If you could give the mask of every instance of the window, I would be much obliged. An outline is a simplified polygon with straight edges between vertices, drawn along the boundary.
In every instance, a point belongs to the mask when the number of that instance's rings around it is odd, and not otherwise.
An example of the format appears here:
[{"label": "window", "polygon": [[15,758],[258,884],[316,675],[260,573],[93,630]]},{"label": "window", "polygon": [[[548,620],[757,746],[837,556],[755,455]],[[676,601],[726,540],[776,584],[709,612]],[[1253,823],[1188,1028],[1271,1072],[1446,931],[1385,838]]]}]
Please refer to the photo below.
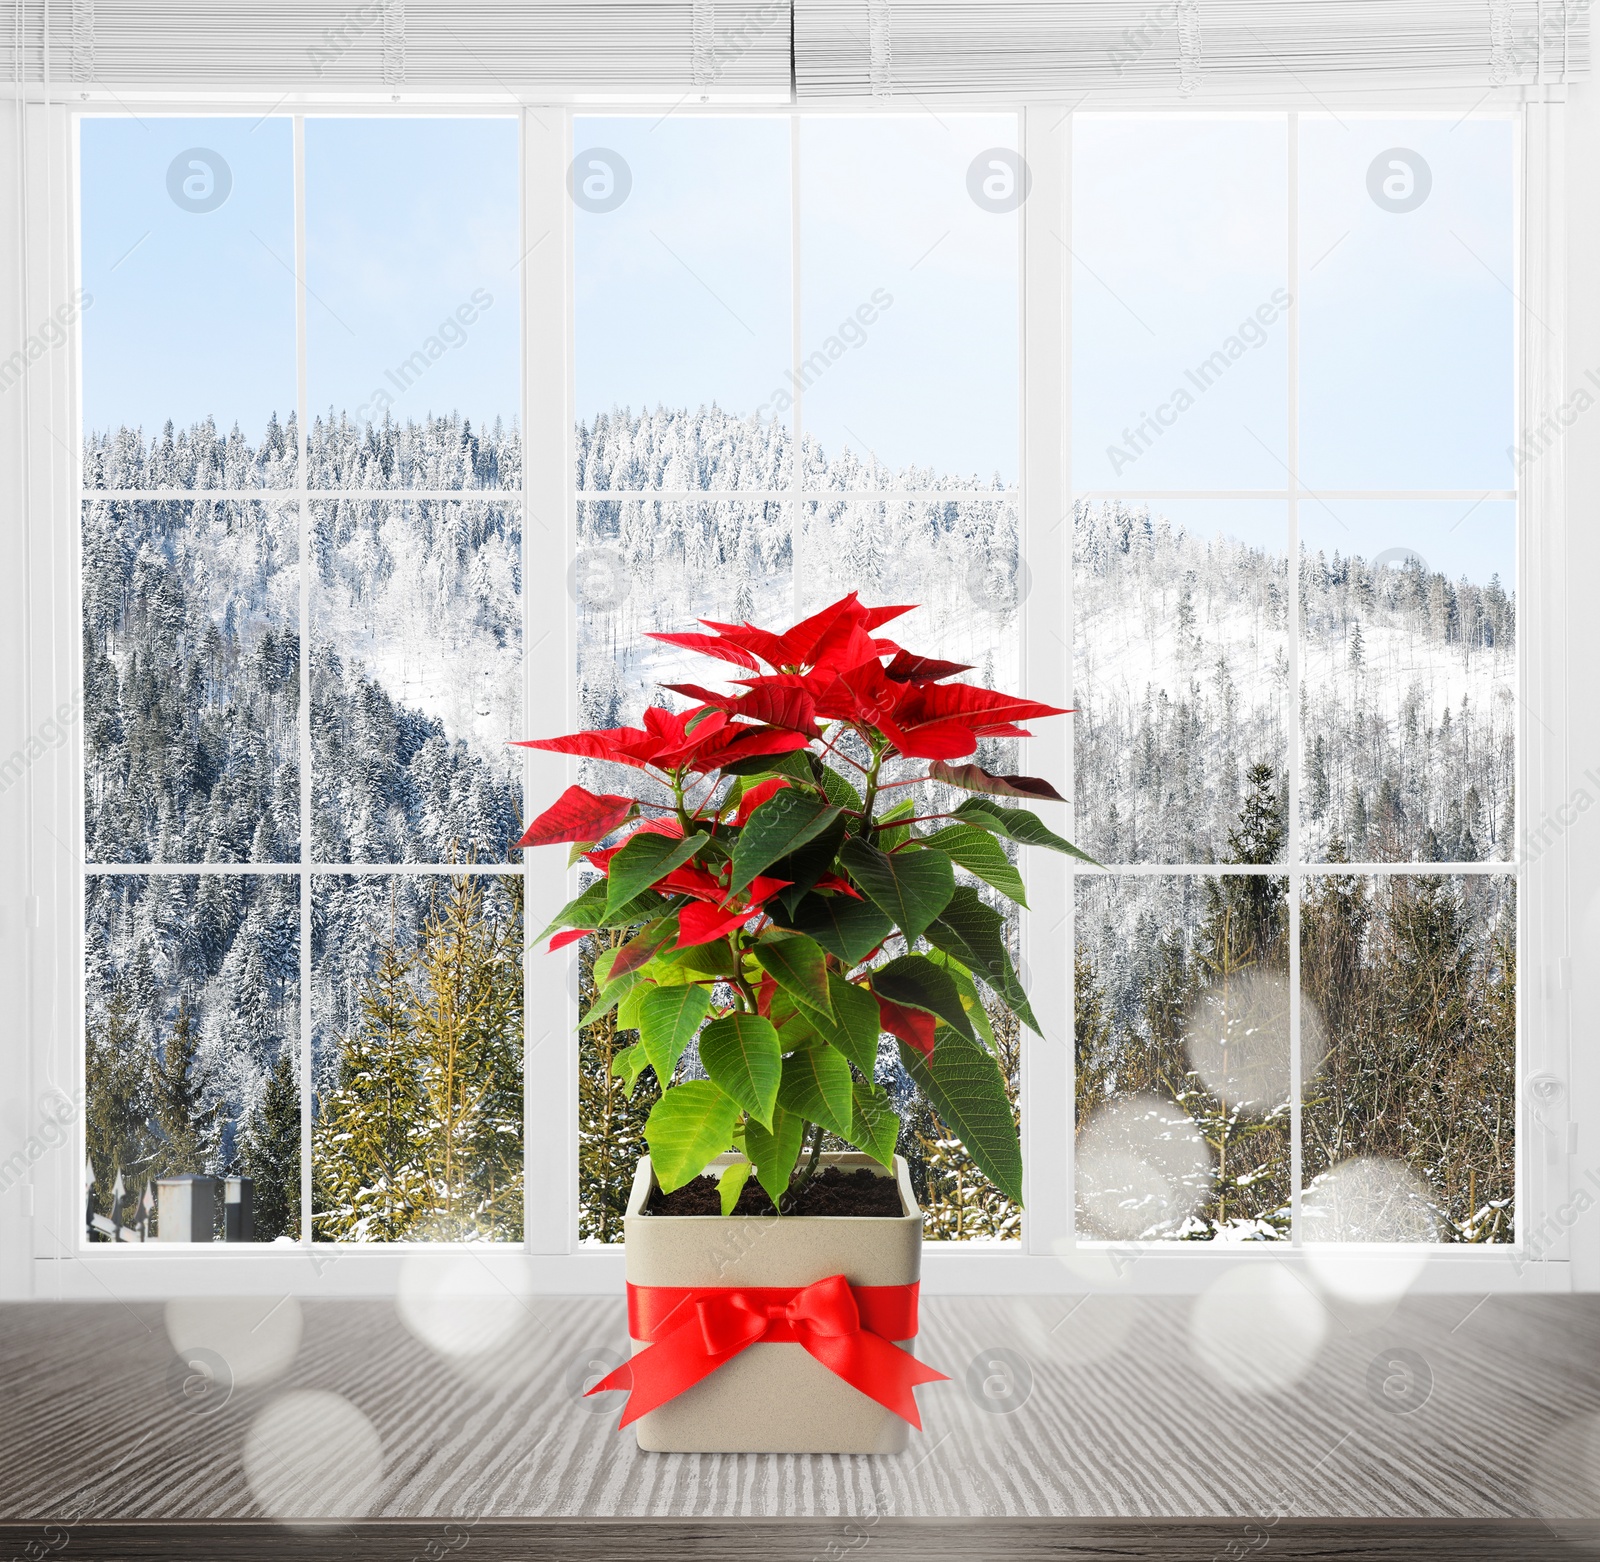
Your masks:
[{"label": "window", "polygon": [[522,881],[512,848],[522,811],[521,772],[504,745],[523,721],[518,125],[514,118],[267,118],[86,118],[81,125],[82,276],[95,305],[84,315],[82,577],[86,754],[84,817],[88,1150],[94,1207],[110,1226],[117,1178],[137,1197],[163,1174],[236,1173],[252,1177],[257,1241],[520,1240],[522,1232]]},{"label": "window", "polygon": [[[512,842],[556,771],[506,739],[631,721],[710,667],[646,637],[700,617],[788,622],[845,593],[921,605],[907,630],[990,685],[1075,693],[1067,769],[994,741],[977,758],[1072,783],[1074,837],[1103,867],[1045,865],[1066,914],[1023,930],[1035,965],[1072,953],[1076,1162],[1050,1158],[1069,1091],[1048,1044],[1004,1038],[1040,1193],[1025,1216],[990,1191],[883,1052],[879,1075],[907,1108],[902,1140],[941,1260],[1049,1264],[1054,1242],[1186,1244],[1514,1243],[1534,1205],[1518,1127],[1518,793],[1531,717],[1517,651],[1520,134],[1514,117],[1326,114],[554,112],[535,147],[535,114],[81,117],[82,440],[79,522],[84,728],[82,855],[89,1199],[127,1223],[148,1181],[185,1170],[251,1176],[259,1243],[473,1241],[554,1253],[615,1243],[654,1087],[606,1083],[618,1020],[602,1015],[530,1086],[523,1065],[584,1009],[596,949],[529,950],[560,864],[524,867]],[[1071,275],[1060,342],[1039,324],[1055,305],[1023,262],[1048,243]],[[1040,441],[1071,456],[1058,514],[1038,478]],[[1071,409],[1042,436],[1039,386],[1061,369]],[[1060,576],[1027,554],[1052,528],[1071,564]]]},{"label": "window", "polygon": [[1078,115],[1073,147],[1073,341],[1075,780],[1080,840],[1107,868],[1077,875],[1075,962],[1079,1229],[1107,1240],[1512,1242],[1516,1218],[1516,486],[1512,463],[1515,384],[1516,124],[1503,116],[1395,118],[1307,113],[1160,117]]}]

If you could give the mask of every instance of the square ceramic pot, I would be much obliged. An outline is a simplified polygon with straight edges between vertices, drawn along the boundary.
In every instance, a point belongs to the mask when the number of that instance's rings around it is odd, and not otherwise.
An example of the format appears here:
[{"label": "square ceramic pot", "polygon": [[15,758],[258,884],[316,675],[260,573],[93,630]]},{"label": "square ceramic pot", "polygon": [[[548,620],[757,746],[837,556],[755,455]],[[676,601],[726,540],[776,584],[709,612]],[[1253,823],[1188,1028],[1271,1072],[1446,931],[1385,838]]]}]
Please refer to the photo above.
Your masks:
[{"label": "square ceramic pot", "polygon": [[[655,1182],[648,1155],[640,1161],[624,1220],[626,1276],[633,1286],[800,1287],[838,1273],[857,1285],[901,1285],[919,1281],[922,1223],[904,1159],[895,1157],[894,1172],[905,1213],[899,1216],[833,1217],[667,1217],[642,1213]],[[894,1453],[907,1447],[910,1424],[831,1372],[796,1342],[753,1344],[693,1387],[635,1422],[640,1449],[665,1452]],[[867,1155],[851,1152],[824,1154],[823,1164],[889,1174]],[[728,1154],[713,1164],[712,1171],[737,1158]],[[637,1339],[631,1343],[634,1354],[647,1347]]]}]

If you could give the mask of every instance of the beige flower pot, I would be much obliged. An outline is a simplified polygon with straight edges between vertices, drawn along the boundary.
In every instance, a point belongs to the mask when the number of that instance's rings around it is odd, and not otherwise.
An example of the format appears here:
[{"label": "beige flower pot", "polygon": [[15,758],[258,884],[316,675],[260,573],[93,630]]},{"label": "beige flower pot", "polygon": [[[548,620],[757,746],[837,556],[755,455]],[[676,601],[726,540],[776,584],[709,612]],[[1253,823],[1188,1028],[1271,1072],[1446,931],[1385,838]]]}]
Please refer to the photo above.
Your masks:
[{"label": "beige flower pot", "polygon": [[[922,1224],[905,1161],[896,1156],[894,1169],[905,1213],[897,1217],[664,1217],[642,1213],[655,1181],[648,1155],[640,1160],[624,1221],[627,1281],[638,1286],[800,1287],[838,1273],[855,1285],[902,1285],[919,1280]],[[907,1447],[910,1424],[837,1376],[797,1343],[762,1342],[752,1345],[689,1390],[635,1421],[640,1449],[665,1452],[894,1453]],[[887,1176],[869,1156],[852,1152],[825,1154],[822,1162],[848,1169],[865,1166]],[[736,1159],[721,1156],[712,1169]],[[634,1354],[647,1346],[635,1340]]]}]

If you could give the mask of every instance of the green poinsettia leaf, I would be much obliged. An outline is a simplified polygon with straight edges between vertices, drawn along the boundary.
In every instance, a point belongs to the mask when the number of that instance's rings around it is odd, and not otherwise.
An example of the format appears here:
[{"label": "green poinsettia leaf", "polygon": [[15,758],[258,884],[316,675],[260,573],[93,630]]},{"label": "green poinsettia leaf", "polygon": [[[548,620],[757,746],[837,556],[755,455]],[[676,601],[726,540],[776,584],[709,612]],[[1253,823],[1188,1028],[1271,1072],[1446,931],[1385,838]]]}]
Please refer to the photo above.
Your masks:
[{"label": "green poinsettia leaf", "polygon": [[651,831],[639,830],[632,835],[608,862],[605,916],[612,917],[653,885],[656,881],[688,861],[708,838],[703,832],[694,832],[681,840]]},{"label": "green poinsettia leaf", "polygon": [[1026,908],[1025,886],[1016,867],[1006,856],[995,835],[974,825],[952,824],[922,839],[924,846],[945,852],[959,865],[1021,906]]},{"label": "green poinsettia leaf", "polygon": [[804,897],[783,925],[810,936],[826,950],[851,966],[859,963],[894,931],[892,921],[872,903],[842,894],[811,893]]},{"label": "green poinsettia leaf", "polygon": [[922,954],[911,954],[897,958],[872,971],[870,977],[873,993],[894,1003],[914,1007],[930,1013],[967,1038],[975,1040],[975,1033],[958,989],[949,972]]},{"label": "green poinsettia leaf", "polygon": [[607,971],[606,981],[614,981],[636,970],[642,970],[661,947],[676,935],[678,928],[677,914],[673,913],[649,924],[635,937],[616,951]]},{"label": "green poinsettia leaf", "polygon": [[711,994],[702,986],[652,986],[640,1001],[639,1024],[641,1044],[659,1080],[667,1083],[672,1080],[678,1061],[706,1018],[711,1006]]},{"label": "green poinsettia leaf", "polygon": [[839,1049],[864,1076],[871,1080],[874,1073],[881,1025],[877,1003],[869,991],[846,980],[835,972],[828,975],[833,1006],[832,1020],[813,1014],[807,1021],[816,1034]]},{"label": "green poinsettia leaf", "polygon": [[891,1108],[887,1091],[880,1086],[857,1079],[853,1084],[853,1112],[851,1133],[847,1137],[851,1143],[891,1170],[900,1129],[900,1119]]},{"label": "green poinsettia leaf", "polygon": [[618,1032],[635,1031],[639,1028],[641,1007],[644,999],[654,988],[643,971],[637,974],[642,978],[635,983],[631,978],[625,978],[630,984],[627,991],[621,995],[617,1008],[616,1028]]},{"label": "green poinsettia leaf", "polygon": [[824,764],[822,768],[821,784],[830,802],[841,808],[858,814],[863,810],[864,802],[861,794],[848,778]]},{"label": "green poinsettia leaf", "polygon": [[663,1191],[669,1193],[700,1176],[710,1162],[730,1148],[740,1105],[709,1080],[694,1080],[665,1089],[652,1109],[644,1130],[654,1172]]},{"label": "green poinsettia leaf", "polygon": [[955,1133],[979,1169],[1013,1202],[1022,1203],[1022,1162],[1019,1137],[1005,1081],[994,1058],[978,1042],[944,1027],[938,1028],[932,1059],[902,1043],[899,1049],[905,1069],[947,1126]]},{"label": "green poinsettia leaf", "polygon": [[556,931],[568,927],[598,927],[603,917],[606,895],[606,881],[598,878],[564,906],[533,941],[539,943]]},{"label": "green poinsettia leaf", "polygon": [[616,1007],[646,980],[642,969],[636,969],[613,981],[606,981],[605,977],[618,951],[608,950],[595,960],[594,977],[598,995],[587,1012],[581,1015],[578,1023],[580,1028],[594,1022]]},{"label": "green poinsettia leaf", "polygon": [[613,1056],[610,1068],[611,1075],[622,1080],[626,1097],[631,1101],[639,1076],[650,1063],[641,1045],[636,1044],[623,1049]]},{"label": "green poinsettia leaf", "polygon": [[794,1053],[782,1060],[782,1079],[777,1097],[781,1107],[848,1140],[852,1122],[852,1077],[849,1063],[844,1054],[830,1045],[825,1044]]},{"label": "green poinsettia leaf", "polygon": [[797,1160],[804,1137],[805,1121],[803,1117],[780,1106],[774,1112],[770,1132],[752,1119],[746,1119],[744,1131],[744,1151],[755,1165],[758,1182],[779,1209]]},{"label": "green poinsettia leaf", "polygon": [[751,1163],[747,1160],[734,1163],[725,1168],[718,1179],[717,1183],[722,1216],[732,1216],[746,1182],[754,1169]]},{"label": "green poinsettia leaf", "polygon": [[755,945],[752,953],[763,970],[798,1001],[832,1020],[833,1012],[825,953],[822,947],[810,937],[800,933],[767,931]]},{"label": "green poinsettia leaf", "polygon": [[796,851],[830,826],[839,815],[839,810],[808,791],[791,787],[782,790],[755,809],[740,831],[733,851],[733,871],[729,887],[731,892],[739,891],[779,860]]},{"label": "green poinsettia leaf", "polygon": [[768,775],[780,775],[792,780],[815,783],[815,776],[806,750],[796,750],[780,755],[759,755],[731,760],[719,767],[724,775],[757,778]]},{"label": "green poinsettia leaf", "polygon": [[943,853],[915,850],[889,854],[858,838],[847,841],[839,856],[856,885],[901,931],[911,945],[949,902],[956,886],[951,860]]},{"label": "green poinsettia leaf", "polygon": [[777,1030],[766,1017],[737,1011],[709,1023],[699,1036],[699,1059],[711,1079],[759,1123],[770,1128],[779,1088],[783,1062]]},{"label": "green poinsettia leaf", "polygon": [[917,808],[916,799],[907,798],[877,817],[875,822],[879,828],[873,835],[874,844],[886,852],[893,852],[911,837],[911,827],[907,824],[899,824],[895,822],[909,820],[916,815]]},{"label": "green poinsettia leaf", "polygon": [[1022,844],[1042,847],[1070,855],[1097,867],[1101,865],[1094,859],[1048,828],[1039,817],[1028,810],[1003,805],[988,797],[968,797],[953,811],[957,817],[973,825]]},{"label": "green poinsettia leaf", "polygon": [[984,1001],[969,970],[959,958],[936,947],[926,957],[949,974],[959,993],[964,1007],[979,1037],[993,1051],[995,1039]]},{"label": "green poinsettia leaf", "polygon": [[982,978],[1022,1022],[1039,1035],[1043,1035],[1005,946],[1005,918],[969,886],[959,886],[946,908],[925,933],[929,943],[962,961],[975,974]]},{"label": "green poinsettia leaf", "polygon": [[789,881],[788,886],[777,897],[787,912],[791,912],[820,879],[832,870],[839,849],[845,838],[849,821],[842,814],[797,850],[777,860],[766,870],[769,876]]},{"label": "green poinsettia leaf", "polygon": [[725,938],[681,950],[664,950],[661,957],[681,970],[692,972],[696,977],[709,976],[732,978],[737,969],[733,953]]}]

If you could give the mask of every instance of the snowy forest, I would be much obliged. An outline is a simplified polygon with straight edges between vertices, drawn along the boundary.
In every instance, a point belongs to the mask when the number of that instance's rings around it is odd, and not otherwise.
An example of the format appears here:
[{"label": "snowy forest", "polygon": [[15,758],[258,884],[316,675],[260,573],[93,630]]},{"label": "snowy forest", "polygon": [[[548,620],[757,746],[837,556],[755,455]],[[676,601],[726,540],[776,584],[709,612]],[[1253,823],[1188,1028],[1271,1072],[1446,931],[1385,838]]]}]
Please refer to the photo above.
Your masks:
[{"label": "snowy forest", "polygon": [[[88,438],[82,540],[90,1155],[100,1208],[118,1168],[132,1188],[170,1170],[243,1171],[257,1179],[257,1238],[299,1233],[299,982],[308,977],[313,1034],[313,1232],[368,1241],[441,1231],[489,1240],[520,1236],[520,880],[469,870],[512,863],[524,799],[505,739],[522,736],[521,509],[496,494],[522,481],[518,431],[447,419],[359,428],[330,411],[309,428],[306,517],[280,492],[296,483],[296,424],[272,422],[258,445],[209,425]],[[805,444],[800,506],[734,494],[788,488],[795,454],[785,429],[712,410],[606,414],[577,429],[578,552],[569,582],[578,607],[576,726],[636,722],[663,682],[710,680],[701,660],[642,638],[700,616],[787,622],[854,588],[869,600],[922,603],[904,630],[917,649],[971,664],[976,682],[1018,687],[1022,598],[1017,500],[993,485],[923,469],[890,471]],[[1147,510],[1109,504],[1079,509],[1075,543],[1075,827],[1054,821],[1105,863],[1282,862],[1287,831],[1288,576],[1283,554],[1189,532]],[[1403,1159],[1437,1188],[1442,1237],[1508,1235],[1514,914],[1504,880],[1339,877],[1313,879],[1301,948],[1328,1060],[1307,1108],[1306,1177],[1355,1153]],[[1338,556],[1301,556],[1302,842],[1313,860],[1476,860],[1511,856],[1515,606],[1507,587]],[[1287,972],[1283,879],[1080,876],[1077,967],[1080,1121],[1104,1102],[1154,1093],[1195,1118],[1221,1171],[1197,1212],[1150,1235],[1280,1235],[1287,1200],[1286,1113],[1198,1095],[1185,1027],[1238,971]],[[604,1024],[581,1035],[582,1235],[612,1241],[650,1096],[604,1084]],[[902,1141],[935,1236],[992,1241],[1016,1235],[1016,1212],[978,1177],[935,1117],[912,1104],[887,1050],[882,1074],[908,1114]],[[312,971],[299,971],[302,727],[310,778]],[[1419,993],[1443,971],[1454,983],[1449,1014],[1419,1011]],[[705,494],[689,501],[582,496],[654,486]],[[309,636],[311,710],[299,710],[303,595]],[[122,488],[195,490],[194,500],[94,497]],[[148,863],[207,866],[201,875],[93,871]],[[462,1067],[477,1081],[471,1099],[435,1087]],[[317,500],[315,491],[360,486],[395,497]],[[457,868],[457,873],[339,872],[389,864]],[[1017,769],[1015,743],[978,755],[990,768]],[[259,499],[206,499],[217,488],[260,491]],[[576,993],[597,951],[574,955]],[[1000,1036],[1014,1076],[1019,1041]],[[420,487],[460,498],[407,500]]]}]

